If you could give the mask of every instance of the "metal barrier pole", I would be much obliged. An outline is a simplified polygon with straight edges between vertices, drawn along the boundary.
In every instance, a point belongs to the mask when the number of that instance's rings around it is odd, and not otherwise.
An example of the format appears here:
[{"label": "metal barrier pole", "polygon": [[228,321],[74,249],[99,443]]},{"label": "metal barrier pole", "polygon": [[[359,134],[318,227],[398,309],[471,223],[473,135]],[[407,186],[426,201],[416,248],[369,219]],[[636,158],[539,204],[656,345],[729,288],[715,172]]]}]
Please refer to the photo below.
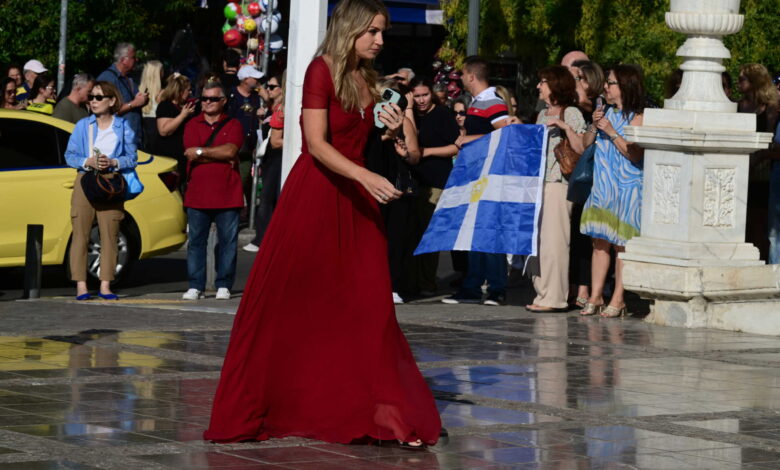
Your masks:
[{"label": "metal barrier pole", "polygon": [[26,252],[23,299],[36,299],[40,297],[41,282],[42,276],[42,255],[43,225],[27,224]]},{"label": "metal barrier pole", "polygon": [[216,225],[212,224],[210,227],[207,243],[207,251],[206,282],[205,290],[215,290],[216,270],[216,263],[215,250],[217,243],[217,236]]},{"label": "metal barrier pole", "polygon": [[249,229],[256,229],[255,221],[257,209],[257,199],[258,201],[257,193],[259,178],[260,168],[259,159],[255,159],[253,155],[253,174],[252,179],[250,204],[249,223]]}]

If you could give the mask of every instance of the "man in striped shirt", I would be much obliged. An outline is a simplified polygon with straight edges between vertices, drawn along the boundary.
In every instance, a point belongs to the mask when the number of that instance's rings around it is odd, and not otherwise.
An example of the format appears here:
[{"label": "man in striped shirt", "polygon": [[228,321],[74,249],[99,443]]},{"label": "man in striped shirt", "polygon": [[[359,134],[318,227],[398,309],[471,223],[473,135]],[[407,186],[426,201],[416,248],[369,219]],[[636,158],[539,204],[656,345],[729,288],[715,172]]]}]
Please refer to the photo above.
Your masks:
[{"label": "man in striped shirt", "polygon": [[[457,146],[473,141],[493,131],[511,123],[506,103],[497,94],[494,87],[489,86],[488,78],[489,74],[488,62],[477,56],[469,56],[464,62],[461,79],[466,90],[474,97],[468,108],[464,126],[467,134],[456,142]],[[481,285],[487,280],[488,286],[487,296],[483,304],[495,306],[504,304],[507,276],[506,255],[480,252],[469,252],[468,271],[458,292],[441,301],[448,304],[469,303],[480,303],[482,299]]]}]

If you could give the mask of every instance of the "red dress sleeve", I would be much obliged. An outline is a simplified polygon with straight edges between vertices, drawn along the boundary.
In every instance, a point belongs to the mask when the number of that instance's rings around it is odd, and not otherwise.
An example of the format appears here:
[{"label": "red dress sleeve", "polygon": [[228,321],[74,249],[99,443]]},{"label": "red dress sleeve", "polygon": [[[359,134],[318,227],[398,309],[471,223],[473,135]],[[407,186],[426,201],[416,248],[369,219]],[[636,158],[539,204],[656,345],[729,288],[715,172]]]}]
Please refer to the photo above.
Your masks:
[{"label": "red dress sleeve", "polygon": [[303,90],[302,109],[328,109],[331,97],[335,94],[329,69],[326,63],[322,57],[317,57],[312,61],[307,70],[304,81]]}]

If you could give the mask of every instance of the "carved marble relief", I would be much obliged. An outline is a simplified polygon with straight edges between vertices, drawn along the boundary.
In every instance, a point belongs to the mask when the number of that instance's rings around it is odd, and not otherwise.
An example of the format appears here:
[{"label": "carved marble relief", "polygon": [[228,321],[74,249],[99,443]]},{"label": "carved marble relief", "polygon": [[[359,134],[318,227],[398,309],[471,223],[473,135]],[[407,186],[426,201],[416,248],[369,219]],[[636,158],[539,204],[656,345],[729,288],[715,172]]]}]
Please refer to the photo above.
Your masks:
[{"label": "carved marble relief", "polygon": [[653,190],[652,217],[653,223],[660,224],[675,224],[679,223],[680,215],[680,193],[681,189],[680,178],[680,166],[672,165],[657,164],[654,168],[653,181]]},{"label": "carved marble relief", "polygon": [[703,224],[704,226],[715,227],[734,227],[736,212],[736,168],[706,168],[704,172]]}]

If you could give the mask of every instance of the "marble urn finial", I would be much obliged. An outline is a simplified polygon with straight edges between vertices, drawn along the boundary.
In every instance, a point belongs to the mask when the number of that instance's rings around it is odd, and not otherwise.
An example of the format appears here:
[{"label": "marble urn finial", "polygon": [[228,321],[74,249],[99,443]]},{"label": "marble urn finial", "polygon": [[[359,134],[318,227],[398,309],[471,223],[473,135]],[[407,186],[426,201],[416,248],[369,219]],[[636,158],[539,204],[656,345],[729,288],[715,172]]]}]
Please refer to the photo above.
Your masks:
[{"label": "marble urn finial", "polygon": [[686,59],[680,67],[684,73],[679,91],[670,99],[665,100],[665,109],[736,113],[737,105],[729,100],[722,88],[721,73],[726,70],[721,61],[731,57],[729,50],[723,44],[722,37],[740,31],[745,18],[739,14],[740,0],[671,0],[671,8],[665,17],[667,25],[674,31],[687,35],[689,39],[677,50],[677,55]]}]

